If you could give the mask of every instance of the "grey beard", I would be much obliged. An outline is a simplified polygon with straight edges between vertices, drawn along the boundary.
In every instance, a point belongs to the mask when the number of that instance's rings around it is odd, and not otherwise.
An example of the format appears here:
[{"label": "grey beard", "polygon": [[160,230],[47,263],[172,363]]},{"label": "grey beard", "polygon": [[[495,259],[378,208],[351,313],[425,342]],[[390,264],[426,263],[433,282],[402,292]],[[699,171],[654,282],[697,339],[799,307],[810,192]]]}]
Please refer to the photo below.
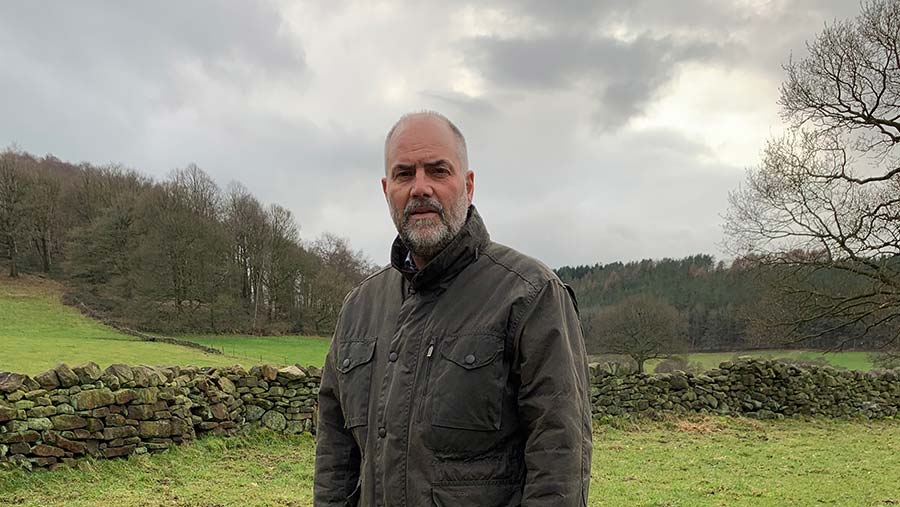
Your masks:
[{"label": "grey beard", "polygon": [[[430,261],[445,248],[456,236],[464,225],[468,209],[467,195],[463,193],[457,201],[449,209],[445,209],[436,199],[413,199],[408,202],[404,210],[400,213],[392,208],[392,217],[397,227],[400,238],[413,255],[426,261]],[[413,209],[423,206],[430,207],[439,214],[440,220],[436,224],[429,219],[419,220],[414,220],[409,217]]]}]

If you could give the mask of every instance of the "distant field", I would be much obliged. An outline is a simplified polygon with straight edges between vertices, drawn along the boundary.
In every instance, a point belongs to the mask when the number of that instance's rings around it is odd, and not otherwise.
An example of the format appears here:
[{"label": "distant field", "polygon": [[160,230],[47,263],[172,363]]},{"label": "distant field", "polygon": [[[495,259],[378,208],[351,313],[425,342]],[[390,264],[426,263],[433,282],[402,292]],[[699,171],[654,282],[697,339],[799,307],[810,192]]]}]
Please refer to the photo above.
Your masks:
[{"label": "distant field", "polygon": [[[897,505],[900,501],[896,480],[900,467],[900,424],[896,421],[866,422],[811,420],[757,422],[753,420],[709,417],[665,422],[645,422],[621,427],[601,426],[595,430],[590,506],[763,507],[834,505],[852,507]],[[314,440],[310,435],[288,436],[256,431],[244,437],[206,439],[156,455],[133,456],[126,460],[83,462],[80,469],[31,474],[0,470],[0,504],[28,507],[98,507],[110,505],[138,505],[152,507],[310,506],[314,460]]]},{"label": "distant field", "polygon": [[[850,352],[827,352],[803,350],[756,350],[752,351],[730,352],[695,353],[685,355],[690,362],[700,362],[705,369],[717,368],[721,362],[730,361],[739,356],[748,356],[765,359],[788,358],[808,360],[824,359],[829,365],[854,370],[866,371],[874,369],[867,352],[854,351]],[[645,364],[645,370],[651,373],[662,360],[648,360]]]},{"label": "distant field", "polygon": [[[200,366],[252,365],[266,362],[279,365],[294,364],[322,366],[329,345],[328,339],[298,336],[189,335],[178,337],[222,350],[224,355],[209,354],[185,347],[139,341],[81,315],[78,311],[59,302],[61,287],[53,281],[31,276],[12,281],[0,275],[0,369],[35,374],[63,362],[74,365],[93,360],[102,366],[117,362],[132,364],[192,364]],[[811,360],[823,358],[834,366],[866,371],[873,368],[866,352],[821,353],[817,351],[767,350],[762,351],[689,354],[689,361],[701,363],[705,369],[716,368],[720,362],[730,360],[739,355],[767,358],[788,357]],[[660,360],[650,360],[645,367],[651,372]]]},{"label": "distant field", "polygon": [[224,366],[244,362],[237,358],[211,354],[181,346],[139,341],[82,315],[75,309],[64,305],[59,301],[60,287],[51,281],[29,276],[14,281],[0,275],[0,371],[13,371],[35,375],[63,361],[71,366],[94,360],[104,368],[113,363],[162,365],[169,364],[208,366]]},{"label": "distant field", "polygon": [[324,362],[330,343],[328,339],[316,337],[292,336],[258,336],[236,335],[180,335],[176,338],[187,340],[218,349],[233,357],[248,361],[252,364],[261,363],[268,363],[281,365],[298,364],[305,366],[310,365],[321,367]]},{"label": "distant field", "polygon": [[762,350],[757,351],[718,353],[698,353],[689,355],[689,360],[699,362],[709,369],[718,367],[721,362],[731,360],[736,356],[748,356],[767,359],[786,358],[809,360],[816,360],[823,359],[833,366],[854,370],[869,371],[874,367],[868,357],[869,352],[832,352],[824,353],[820,351],[788,350]]}]

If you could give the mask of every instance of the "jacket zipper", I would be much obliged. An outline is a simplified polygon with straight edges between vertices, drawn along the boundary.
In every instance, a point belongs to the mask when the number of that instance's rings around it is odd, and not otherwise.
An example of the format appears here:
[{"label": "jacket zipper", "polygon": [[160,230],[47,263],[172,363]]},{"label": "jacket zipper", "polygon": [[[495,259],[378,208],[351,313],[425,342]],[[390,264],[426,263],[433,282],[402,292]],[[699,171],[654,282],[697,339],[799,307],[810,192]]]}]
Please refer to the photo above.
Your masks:
[{"label": "jacket zipper", "polygon": [[435,341],[433,338],[427,347],[424,360],[426,361],[424,375],[422,383],[422,394],[419,408],[416,420],[419,424],[422,422],[424,415],[425,407],[427,399],[427,391],[433,359],[432,359],[435,349]]}]

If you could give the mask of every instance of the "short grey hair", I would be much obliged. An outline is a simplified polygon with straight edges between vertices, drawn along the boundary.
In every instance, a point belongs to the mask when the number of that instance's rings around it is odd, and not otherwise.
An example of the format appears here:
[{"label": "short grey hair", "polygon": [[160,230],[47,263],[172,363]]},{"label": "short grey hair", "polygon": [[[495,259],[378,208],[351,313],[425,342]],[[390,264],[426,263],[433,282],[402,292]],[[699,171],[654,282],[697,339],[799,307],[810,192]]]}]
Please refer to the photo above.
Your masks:
[{"label": "short grey hair", "polygon": [[441,113],[431,110],[423,110],[421,111],[404,114],[389,130],[385,139],[384,148],[385,170],[387,170],[387,158],[388,144],[397,129],[405,120],[416,117],[425,116],[436,118],[444,122],[451,130],[457,141],[458,155],[464,170],[468,170],[468,165],[467,146],[465,138],[461,131],[454,123]]}]

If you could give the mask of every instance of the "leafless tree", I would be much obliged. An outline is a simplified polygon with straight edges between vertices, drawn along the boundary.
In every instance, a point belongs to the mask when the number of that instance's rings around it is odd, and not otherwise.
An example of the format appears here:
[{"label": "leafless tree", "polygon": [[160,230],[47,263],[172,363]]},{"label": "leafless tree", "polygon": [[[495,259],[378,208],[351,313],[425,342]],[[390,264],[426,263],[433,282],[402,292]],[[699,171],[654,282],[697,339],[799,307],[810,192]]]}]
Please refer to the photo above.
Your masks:
[{"label": "leafless tree", "polygon": [[14,278],[19,276],[18,266],[19,250],[19,238],[26,225],[27,211],[26,193],[28,184],[25,172],[21,168],[18,153],[12,149],[6,149],[0,156],[0,238],[3,242],[9,262],[9,276]]},{"label": "leafless tree", "polygon": [[225,220],[230,233],[233,251],[232,255],[239,281],[239,291],[241,299],[247,304],[251,304],[258,310],[257,297],[261,290],[263,268],[262,264],[266,233],[266,214],[258,200],[243,186],[237,183],[232,183],[228,188],[225,209]]},{"label": "leafless tree", "polygon": [[598,313],[589,317],[585,327],[589,340],[598,341],[601,352],[625,355],[633,359],[637,366],[638,372],[643,372],[645,360],[666,357],[687,351],[687,321],[672,305],[657,297],[644,294],[639,294],[625,299],[616,304],[602,308]]},{"label": "leafless tree", "polygon": [[192,162],[184,168],[173,171],[170,178],[171,183],[185,200],[186,207],[195,215],[205,219],[214,220],[220,216],[222,205],[222,198],[220,190],[215,181],[204,171]]},{"label": "leafless tree", "polygon": [[32,164],[28,200],[30,205],[28,215],[28,228],[31,238],[31,242],[39,258],[42,272],[49,273],[54,259],[54,251],[58,249],[58,244],[62,235],[61,198],[62,187],[60,179],[49,173],[43,161]]},{"label": "leafless tree", "polygon": [[280,305],[289,307],[293,298],[294,290],[294,281],[298,277],[299,263],[299,229],[291,211],[277,204],[271,204],[268,208],[266,214],[265,260],[265,275],[262,280],[267,296],[268,307],[267,311],[269,320],[276,320]]},{"label": "leafless tree", "polygon": [[315,257],[317,266],[305,280],[306,292],[310,297],[305,301],[309,317],[313,323],[315,332],[319,334],[328,334],[332,332],[344,298],[353,287],[376,269],[375,265],[368,259],[362,251],[353,251],[347,239],[330,233],[324,233],[309,246],[309,250]]},{"label": "leafless tree", "polygon": [[865,3],[858,18],[831,23],[807,47],[809,55],[786,64],[787,78],[781,88],[780,104],[787,129],[785,134],[769,141],[759,166],[749,170],[745,184],[730,195],[730,206],[724,221],[731,251],[775,271],[780,299],[770,323],[787,337],[800,340],[829,336],[838,337],[840,347],[860,336],[878,336],[880,345],[896,343],[900,334],[900,159],[897,152],[900,136],[900,1],[878,0]]}]

